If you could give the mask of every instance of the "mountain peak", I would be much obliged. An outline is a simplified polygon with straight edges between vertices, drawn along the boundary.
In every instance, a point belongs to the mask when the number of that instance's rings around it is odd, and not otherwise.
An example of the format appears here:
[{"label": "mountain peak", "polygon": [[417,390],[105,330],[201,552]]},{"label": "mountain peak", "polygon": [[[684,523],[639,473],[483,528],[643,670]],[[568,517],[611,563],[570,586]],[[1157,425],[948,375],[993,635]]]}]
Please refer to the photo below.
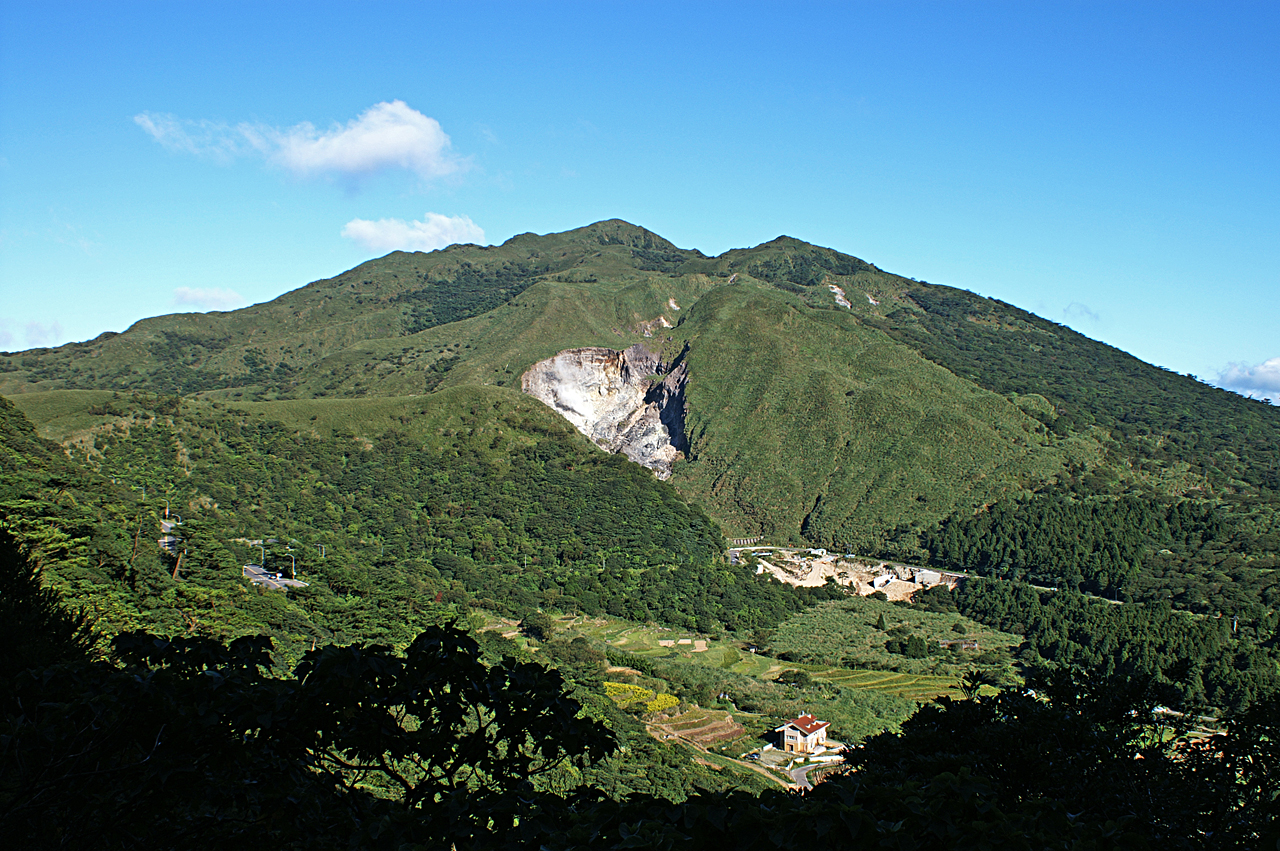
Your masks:
[{"label": "mountain peak", "polygon": [[651,231],[618,218],[613,218],[594,223],[584,227],[567,232],[566,235],[579,235],[590,238],[602,245],[622,245],[633,248],[677,251],[681,250],[671,242]]}]

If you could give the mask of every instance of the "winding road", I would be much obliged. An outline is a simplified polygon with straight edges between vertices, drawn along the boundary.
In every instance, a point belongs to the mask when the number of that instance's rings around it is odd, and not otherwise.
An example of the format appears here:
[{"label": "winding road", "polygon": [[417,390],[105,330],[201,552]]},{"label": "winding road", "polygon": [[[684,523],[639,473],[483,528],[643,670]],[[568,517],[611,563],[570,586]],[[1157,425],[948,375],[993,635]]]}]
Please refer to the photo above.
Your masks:
[{"label": "winding road", "polygon": [[808,778],[809,773],[820,768],[829,766],[831,763],[814,763],[793,768],[789,773],[792,780],[800,789],[807,790],[812,789],[813,785]]}]

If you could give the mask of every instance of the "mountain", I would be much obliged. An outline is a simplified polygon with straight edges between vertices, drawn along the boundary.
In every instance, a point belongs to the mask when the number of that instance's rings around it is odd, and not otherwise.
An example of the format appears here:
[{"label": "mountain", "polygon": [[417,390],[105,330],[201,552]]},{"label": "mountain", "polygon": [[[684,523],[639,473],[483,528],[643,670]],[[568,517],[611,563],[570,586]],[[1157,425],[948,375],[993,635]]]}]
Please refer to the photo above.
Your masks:
[{"label": "mountain", "polygon": [[[1256,848],[1269,808],[1280,672],[1280,419],[1276,410],[1160,369],[1008,304],[886,273],[861,260],[787,237],[712,258],[612,220],[565,233],[383,258],[239,312],[157,317],[86,343],[0,355],[0,555],[9,739],[9,815],[33,836],[162,836],[291,836],[300,848],[379,837],[490,848],[503,817],[511,847],[623,847],[639,837],[724,836],[725,812],[761,816],[737,825],[745,843],[805,824],[833,848],[851,828],[937,838],[967,824],[989,841],[993,823],[1018,847],[1111,842],[1119,829]],[[755,567],[774,553],[725,557],[725,536],[833,548],[979,574],[892,600],[780,583]],[[761,793],[790,776],[747,758],[780,723],[816,712],[845,743],[864,741],[856,775],[832,779],[807,796]],[[601,752],[531,780],[525,755],[553,755],[603,733]],[[408,705],[453,720],[429,736],[397,722]],[[511,763],[512,789],[472,771],[482,751]],[[424,772],[448,779],[421,812],[410,806]],[[497,719],[498,740],[475,746],[475,712]],[[1226,735],[1183,736],[1217,714]],[[554,708],[534,729],[504,721]]]},{"label": "mountain", "polygon": [[[532,376],[565,352],[582,351],[576,362],[615,363],[635,347],[638,366],[611,379],[599,372],[559,378],[558,407],[571,419],[572,398],[608,392],[635,408],[614,408],[606,425],[578,424],[601,444],[617,450],[628,428],[655,441],[655,429],[667,429],[670,448],[657,447],[680,494],[701,506],[729,535],[929,560],[955,567],[1023,575],[1105,591],[1148,578],[1148,591],[1207,609],[1223,605],[1208,589],[1190,590],[1163,575],[1211,574],[1234,555],[1256,597],[1280,545],[1275,506],[1280,483],[1280,411],[1159,368],[1008,304],[885,272],[862,260],[786,237],[711,258],[616,219],[559,234],[518,236],[497,247],[463,245],[428,253],[395,253],[241,311],[156,317],[88,342],[0,356],[0,387],[50,435],[89,446],[107,422],[72,403],[68,390],[181,394],[191,403],[252,405],[300,430],[324,428],[340,400],[410,399],[449,391],[456,404],[492,397],[516,405]],[[1055,566],[1029,553],[1064,553],[1065,531],[1027,543],[1027,528],[1053,499],[1075,502],[1209,505],[1223,523],[1193,545],[1150,527],[1114,527],[1122,545],[1075,552]],[[965,544],[976,511],[1000,547],[980,551]],[[389,425],[385,417],[351,418],[347,428],[371,440]],[[1164,550],[1178,562],[1159,571],[1146,563]]]}]

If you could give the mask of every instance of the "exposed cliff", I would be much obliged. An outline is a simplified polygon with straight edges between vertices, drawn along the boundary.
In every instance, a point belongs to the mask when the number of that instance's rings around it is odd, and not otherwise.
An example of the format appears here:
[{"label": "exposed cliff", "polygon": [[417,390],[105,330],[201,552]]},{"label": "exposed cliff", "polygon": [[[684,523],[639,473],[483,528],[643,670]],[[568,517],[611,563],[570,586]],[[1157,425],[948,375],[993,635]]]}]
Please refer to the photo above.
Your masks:
[{"label": "exposed cliff", "polygon": [[684,433],[684,387],[687,380],[687,366],[680,357],[672,364],[664,364],[659,356],[639,343],[623,351],[594,347],[567,350],[533,365],[521,378],[522,390],[558,412],[608,452],[621,452],[631,459],[653,470],[661,480],[670,477],[672,464],[688,449]]}]

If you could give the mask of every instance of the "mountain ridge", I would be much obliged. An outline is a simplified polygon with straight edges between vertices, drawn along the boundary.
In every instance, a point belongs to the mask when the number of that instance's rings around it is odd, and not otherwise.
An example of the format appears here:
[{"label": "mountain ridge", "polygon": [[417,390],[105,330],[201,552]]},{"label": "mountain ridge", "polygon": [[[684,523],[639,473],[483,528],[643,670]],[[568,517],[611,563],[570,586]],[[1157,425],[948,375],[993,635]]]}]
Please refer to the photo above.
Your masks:
[{"label": "mountain ridge", "polygon": [[497,246],[458,245],[430,253],[395,252],[239,312],[152,317],[104,340],[0,356],[0,391],[18,400],[25,392],[79,389],[170,393],[226,402],[404,397],[487,386],[515,393],[528,369],[567,350],[593,347],[620,352],[640,342],[665,359],[685,350],[687,453],[673,465],[672,481],[686,498],[699,501],[734,538],[763,535],[777,540],[920,557],[913,536],[947,516],[1073,483],[1100,497],[1142,493],[1151,499],[1271,500],[1280,482],[1280,412],[1163,370],[1003,302],[885,272],[866,261],[787,236],[710,257],[618,219],[611,219],[555,235],[519,234]]}]

